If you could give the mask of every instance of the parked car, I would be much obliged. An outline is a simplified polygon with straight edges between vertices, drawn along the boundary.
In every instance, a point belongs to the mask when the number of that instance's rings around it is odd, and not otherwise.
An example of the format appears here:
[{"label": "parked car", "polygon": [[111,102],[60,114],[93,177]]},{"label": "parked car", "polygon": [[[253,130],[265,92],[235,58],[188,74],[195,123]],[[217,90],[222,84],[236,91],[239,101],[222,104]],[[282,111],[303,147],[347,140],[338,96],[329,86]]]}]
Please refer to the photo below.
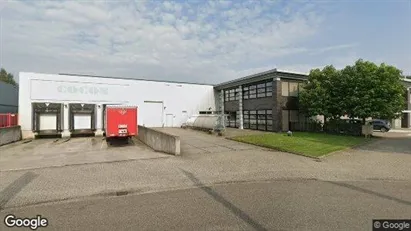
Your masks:
[{"label": "parked car", "polygon": [[373,129],[376,130],[378,130],[382,132],[387,132],[391,129],[391,125],[390,122],[383,120],[379,119],[376,119],[372,120]]}]

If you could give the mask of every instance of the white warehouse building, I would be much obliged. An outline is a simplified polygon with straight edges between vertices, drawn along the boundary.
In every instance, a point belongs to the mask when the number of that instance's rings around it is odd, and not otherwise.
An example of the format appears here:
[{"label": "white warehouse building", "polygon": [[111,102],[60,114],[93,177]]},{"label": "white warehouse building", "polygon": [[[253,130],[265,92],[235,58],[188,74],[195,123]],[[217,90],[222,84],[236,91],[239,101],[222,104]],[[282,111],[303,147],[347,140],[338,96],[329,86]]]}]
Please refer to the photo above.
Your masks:
[{"label": "white warehouse building", "polygon": [[19,123],[21,127],[23,138],[32,138],[37,134],[56,131],[64,137],[69,136],[77,131],[91,130],[97,135],[103,134],[104,128],[104,114],[105,106],[110,104],[133,105],[138,106],[138,124],[149,127],[179,127],[191,116],[197,114],[201,111],[216,111],[213,85],[133,79],[64,74],[46,74],[22,72],[19,75]]}]

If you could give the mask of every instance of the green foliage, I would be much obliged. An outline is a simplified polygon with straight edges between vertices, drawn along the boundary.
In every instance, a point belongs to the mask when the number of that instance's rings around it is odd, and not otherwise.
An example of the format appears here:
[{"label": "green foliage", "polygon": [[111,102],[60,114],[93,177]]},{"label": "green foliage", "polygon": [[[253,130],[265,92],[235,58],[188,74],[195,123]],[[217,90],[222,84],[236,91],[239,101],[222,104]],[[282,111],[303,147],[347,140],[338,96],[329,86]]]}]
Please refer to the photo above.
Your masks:
[{"label": "green foliage", "polygon": [[364,119],[370,117],[374,118],[387,119],[398,118],[400,112],[404,109],[405,100],[405,89],[401,82],[402,76],[402,72],[398,69],[392,66],[384,64],[377,65],[371,62],[360,59],[352,66],[347,66],[341,70],[337,70],[331,66],[326,66],[323,70],[315,69],[311,71],[308,78],[309,82],[304,88],[300,95],[300,103],[308,116],[323,115],[329,118],[338,118],[343,115],[347,115],[351,118],[360,118]]},{"label": "green foliage", "polygon": [[14,77],[11,73],[7,73],[5,69],[3,68],[1,68],[0,71],[0,81],[11,84],[15,86],[17,86],[17,84],[14,79]]},{"label": "green foliage", "polygon": [[340,74],[333,66],[327,66],[321,70],[319,69],[315,69],[311,70],[308,79],[308,83],[304,87],[304,89],[300,92],[300,96],[299,101],[302,109],[308,116],[323,115],[328,118],[340,114],[340,110],[338,97],[337,93],[339,89],[333,84],[337,82]]},{"label": "green foliage", "polygon": [[232,138],[234,140],[255,145],[273,149],[276,150],[293,153],[313,157],[317,157],[325,155],[329,153],[347,148],[367,142],[367,140],[361,137],[333,135],[318,133],[294,132],[292,137],[283,135],[285,134],[274,133],[270,133],[259,135],[240,136]]}]

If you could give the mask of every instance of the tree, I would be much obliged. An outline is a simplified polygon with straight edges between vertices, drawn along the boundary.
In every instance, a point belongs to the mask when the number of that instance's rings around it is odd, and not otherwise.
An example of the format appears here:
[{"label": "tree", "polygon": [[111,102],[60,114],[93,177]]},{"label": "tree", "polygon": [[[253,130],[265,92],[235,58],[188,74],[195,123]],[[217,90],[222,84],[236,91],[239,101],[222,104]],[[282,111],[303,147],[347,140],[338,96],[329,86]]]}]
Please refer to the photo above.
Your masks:
[{"label": "tree", "polygon": [[17,86],[17,84],[14,79],[14,77],[11,73],[7,73],[5,69],[3,68],[1,68],[0,71],[0,81]]},{"label": "tree", "polygon": [[365,124],[366,118],[373,117],[371,118],[389,119],[398,118],[405,105],[405,88],[402,83],[403,76],[401,71],[393,66],[387,65],[383,63],[378,66],[374,63],[360,59],[352,66],[347,66],[341,70],[337,70],[332,66],[327,66],[321,70],[317,69],[311,70],[308,79],[308,83],[300,94],[299,102],[302,108],[308,116],[323,115],[327,118],[340,118],[343,114],[351,118],[361,118]]},{"label": "tree", "polygon": [[311,116],[322,115],[326,118],[332,118],[341,114],[341,109],[339,105],[338,90],[334,83],[337,82],[340,74],[333,66],[325,66],[322,70],[318,69],[314,69],[310,71],[308,78],[308,83],[304,87],[300,93],[299,97],[299,101],[301,108],[306,114],[307,116]]},{"label": "tree", "polygon": [[341,106],[346,110],[347,115],[351,118],[362,118],[364,123],[367,117],[386,119],[398,118],[399,114],[404,108],[405,103],[404,98],[405,89],[401,82],[402,76],[402,72],[398,69],[392,66],[387,65],[383,63],[378,66],[374,63],[360,59],[354,65],[345,67],[341,72],[341,77],[339,83],[339,87],[344,88],[345,96]]}]

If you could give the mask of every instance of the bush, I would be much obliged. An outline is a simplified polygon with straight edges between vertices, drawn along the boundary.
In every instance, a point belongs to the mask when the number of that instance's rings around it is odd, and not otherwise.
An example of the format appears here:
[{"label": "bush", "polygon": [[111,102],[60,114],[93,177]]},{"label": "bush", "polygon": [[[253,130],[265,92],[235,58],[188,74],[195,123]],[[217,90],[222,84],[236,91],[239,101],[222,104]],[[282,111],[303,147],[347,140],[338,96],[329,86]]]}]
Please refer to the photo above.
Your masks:
[{"label": "bush", "polygon": [[362,124],[357,121],[355,122],[350,121],[346,120],[333,120],[326,122],[324,125],[324,132],[332,134],[340,134],[356,136],[361,136],[362,134]]}]

